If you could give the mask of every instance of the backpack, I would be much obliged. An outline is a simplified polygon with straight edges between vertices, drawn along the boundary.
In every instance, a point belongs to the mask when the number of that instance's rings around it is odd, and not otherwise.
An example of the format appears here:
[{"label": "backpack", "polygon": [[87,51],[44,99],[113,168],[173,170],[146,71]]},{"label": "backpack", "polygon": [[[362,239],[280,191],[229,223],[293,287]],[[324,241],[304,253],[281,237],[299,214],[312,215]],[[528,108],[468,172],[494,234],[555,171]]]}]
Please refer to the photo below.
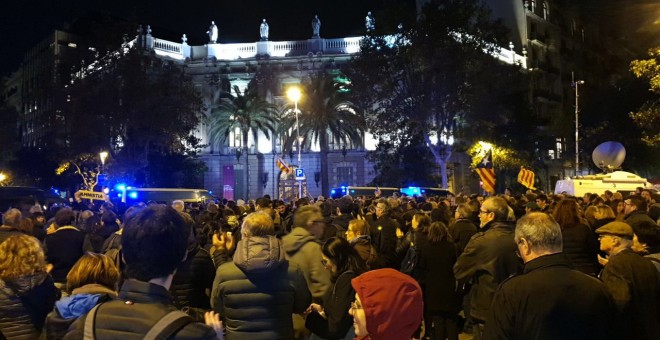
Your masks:
[{"label": "backpack", "polygon": [[[183,312],[176,310],[168,313],[155,323],[145,335],[143,339],[152,340],[163,340],[168,338],[185,326],[193,322],[192,318]],[[83,340],[95,340],[95,321],[98,308],[103,304],[97,304],[87,315],[84,324]]]},{"label": "backpack", "polygon": [[401,272],[405,274],[411,275],[415,269],[418,262],[418,254],[416,250],[416,246],[411,245],[408,249],[401,263],[400,273]]}]

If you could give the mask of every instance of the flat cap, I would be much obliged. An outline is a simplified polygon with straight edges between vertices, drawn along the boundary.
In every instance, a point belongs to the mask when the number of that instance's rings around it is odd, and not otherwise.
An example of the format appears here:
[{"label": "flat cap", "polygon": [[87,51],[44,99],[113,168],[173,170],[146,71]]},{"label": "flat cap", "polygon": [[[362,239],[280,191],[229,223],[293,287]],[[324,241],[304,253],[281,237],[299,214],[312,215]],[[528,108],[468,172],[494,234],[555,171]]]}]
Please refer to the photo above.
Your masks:
[{"label": "flat cap", "polygon": [[627,237],[631,239],[634,235],[632,227],[628,224],[623,222],[615,221],[606,224],[596,230],[596,234],[608,234]]}]

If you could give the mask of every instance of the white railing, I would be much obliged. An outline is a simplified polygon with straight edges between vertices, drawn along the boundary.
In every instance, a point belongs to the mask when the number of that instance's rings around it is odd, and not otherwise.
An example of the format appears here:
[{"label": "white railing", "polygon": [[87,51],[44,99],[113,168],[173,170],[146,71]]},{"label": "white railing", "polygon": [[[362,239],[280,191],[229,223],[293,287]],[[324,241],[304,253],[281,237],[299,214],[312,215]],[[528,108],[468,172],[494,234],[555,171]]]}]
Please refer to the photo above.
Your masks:
[{"label": "white railing", "polygon": [[351,54],[359,52],[360,48],[360,43],[361,37],[350,37],[348,38],[324,39],[324,51],[332,53],[346,53]]},{"label": "white railing", "polygon": [[177,43],[161,39],[154,38],[154,49],[159,50],[167,51],[168,52],[181,53],[181,43]]}]

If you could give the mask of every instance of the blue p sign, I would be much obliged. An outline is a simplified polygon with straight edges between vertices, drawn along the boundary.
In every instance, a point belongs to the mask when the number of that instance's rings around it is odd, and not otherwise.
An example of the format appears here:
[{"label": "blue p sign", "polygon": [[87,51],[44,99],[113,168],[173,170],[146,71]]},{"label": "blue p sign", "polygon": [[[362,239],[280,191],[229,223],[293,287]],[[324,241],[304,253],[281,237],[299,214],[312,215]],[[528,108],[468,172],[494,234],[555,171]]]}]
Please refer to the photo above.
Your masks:
[{"label": "blue p sign", "polygon": [[303,168],[299,168],[295,169],[295,177],[298,179],[304,178],[305,177],[304,170]]}]

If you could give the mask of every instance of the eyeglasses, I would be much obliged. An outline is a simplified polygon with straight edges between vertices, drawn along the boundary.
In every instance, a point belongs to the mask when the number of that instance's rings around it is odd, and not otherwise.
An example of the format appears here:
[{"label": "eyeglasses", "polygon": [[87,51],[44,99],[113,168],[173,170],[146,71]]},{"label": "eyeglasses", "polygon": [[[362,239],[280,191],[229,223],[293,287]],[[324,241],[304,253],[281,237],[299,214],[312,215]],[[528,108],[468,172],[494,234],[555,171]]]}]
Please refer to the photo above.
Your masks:
[{"label": "eyeglasses", "polygon": [[362,309],[362,306],[358,305],[357,301],[355,301],[351,302],[351,304],[350,309],[353,310],[357,310]]},{"label": "eyeglasses", "polygon": [[482,214],[486,214],[491,212],[483,210],[482,210],[480,209],[479,213]]},{"label": "eyeglasses", "polygon": [[321,263],[324,267],[327,267],[329,262],[327,259],[323,259],[322,258]]}]

